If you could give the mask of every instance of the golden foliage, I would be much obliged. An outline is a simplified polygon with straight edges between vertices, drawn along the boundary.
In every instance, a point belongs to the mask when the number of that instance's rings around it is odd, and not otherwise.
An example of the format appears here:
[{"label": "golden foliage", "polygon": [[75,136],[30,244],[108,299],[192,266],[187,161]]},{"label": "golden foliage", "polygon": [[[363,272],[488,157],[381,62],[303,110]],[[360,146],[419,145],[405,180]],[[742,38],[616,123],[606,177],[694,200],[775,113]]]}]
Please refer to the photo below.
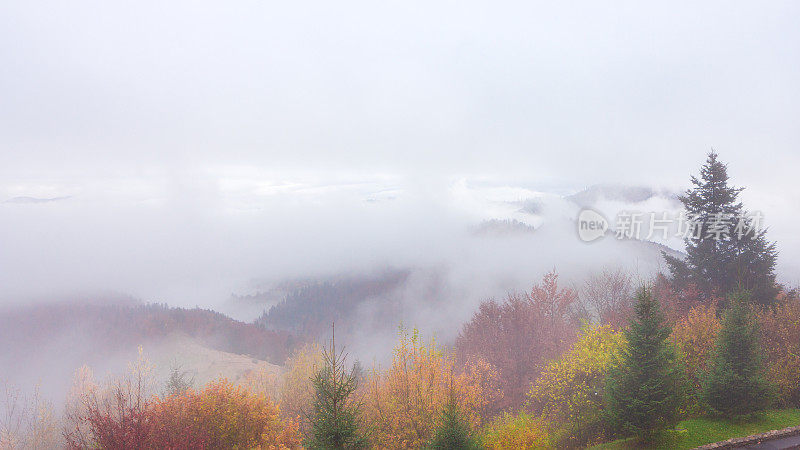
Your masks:
[{"label": "golden foliage", "polygon": [[619,352],[625,343],[623,333],[615,331],[608,325],[586,327],[577,343],[557,360],[547,366],[528,393],[529,405],[536,411],[541,412],[543,420],[551,426],[569,434],[580,434],[600,424],[603,405],[603,393],[606,376],[612,365],[616,363]]},{"label": "golden foliage", "polygon": [[778,297],[777,305],[772,309],[759,310],[757,314],[761,336],[761,345],[765,353],[765,363],[769,380],[778,386],[778,392],[781,403],[794,406],[800,405],[800,299],[781,292]]},{"label": "golden foliage", "polygon": [[364,411],[365,421],[374,425],[372,437],[374,443],[381,448],[402,449],[423,448],[430,439],[452,387],[469,422],[474,429],[483,424],[480,412],[489,402],[484,394],[484,386],[490,386],[497,375],[489,365],[477,364],[467,371],[456,374],[454,358],[437,347],[434,340],[424,343],[416,329],[411,334],[401,329],[399,341],[394,350],[391,367],[384,373],[374,368],[365,388]]},{"label": "golden foliage", "polygon": [[675,324],[670,339],[674,344],[683,357],[690,376],[696,379],[706,370],[714,349],[715,341],[721,328],[721,323],[717,315],[717,309],[713,306],[705,306],[701,305],[691,309],[688,314]]},{"label": "golden foliage", "polygon": [[153,427],[149,432],[148,445],[152,448],[258,448],[283,449],[300,447],[299,433],[296,421],[292,420],[284,421],[279,418],[279,408],[263,393],[251,392],[241,386],[235,386],[225,379],[207,384],[199,393],[192,390],[155,401],[151,404],[148,414]]},{"label": "golden foliage", "polygon": [[295,419],[299,422],[301,431],[305,432],[308,428],[308,421],[306,415],[311,409],[314,394],[314,390],[311,380],[314,375],[323,365],[323,354],[321,346],[317,343],[309,343],[295,351],[291,357],[287,360],[284,371],[278,385],[278,400],[283,417]]},{"label": "golden foliage", "polygon": [[524,411],[515,415],[507,413],[497,418],[484,428],[482,435],[482,443],[487,449],[496,450],[539,449],[551,448],[546,425],[538,418]]},{"label": "golden foliage", "polygon": [[679,358],[683,360],[687,378],[691,388],[687,400],[687,413],[694,415],[702,412],[702,403],[699,399],[702,379],[712,359],[717,336],[721,328],[721,322],[718,317],[716,307],[712,304],[695,306],[683,317],[676,323],[669,339],[676,347]]}]

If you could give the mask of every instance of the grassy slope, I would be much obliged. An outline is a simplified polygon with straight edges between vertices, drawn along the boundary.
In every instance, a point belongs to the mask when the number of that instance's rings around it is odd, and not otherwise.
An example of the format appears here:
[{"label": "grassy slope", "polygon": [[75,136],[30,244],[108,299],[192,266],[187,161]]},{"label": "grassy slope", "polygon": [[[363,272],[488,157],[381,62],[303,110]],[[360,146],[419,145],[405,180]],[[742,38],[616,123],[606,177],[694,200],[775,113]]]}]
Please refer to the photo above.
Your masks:
[{"label": "grassy slope", "polygon": [[[651,448],[676,449],[690,449],[702,445],[737,437],[741,437],[787,427],[800,425],[800,409],[781,409],[766,412],[758,418],[751,421],[738,423],[717,419],[700,418],[681,421],[674,431],[667,432],[653,444]],[[643,448],[640,445],[636,445],[629,439],[599,445],[591,448],[604,450],[615,449]]]}]

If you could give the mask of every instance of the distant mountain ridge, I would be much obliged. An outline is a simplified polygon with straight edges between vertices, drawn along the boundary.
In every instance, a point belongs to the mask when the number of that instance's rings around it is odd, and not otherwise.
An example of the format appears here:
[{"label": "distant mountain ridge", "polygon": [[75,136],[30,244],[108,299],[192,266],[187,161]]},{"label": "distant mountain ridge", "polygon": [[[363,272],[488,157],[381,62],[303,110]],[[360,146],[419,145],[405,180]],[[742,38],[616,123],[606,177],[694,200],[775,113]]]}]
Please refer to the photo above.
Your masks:
[{"label": "distant mountain ridge", "polygon": [[678,193],[665,189],[658,189],[646,186],[637,186],[614,184],[601,184],[591,186],[574,194],[564,197],[582,207],[586,207],[591,206],[600,200],[607,200],[633,204],[643,202],[655,197],[660,197],[668,199],[673,199],[677,202]]},{"label": "distant mountain ridge", "polygon": [[284,332],[270,331],[256,325],[237,321],[213,310],[196,308],[191,309],[172,307],[161,304],[146,304],[132,305],[113,302],[105,304],[96,301],[91,303],[61,303],[41,304],[10,308],[0,311],[0,337],[10,348],[24,351],[32,346],[44,345],[60,336],[83,337],[98,345],[92,350],[99,354],[112,353],[120,348],[137,345],[147,341],[156,341],[174,333],[181,333],[197,340],[210,348],[222,351],[248,355],[281,364],[288,355],[293,337]]},{"label": "distant mountain ridge", "polygon": [[[332,322],[349,322],[360,306],[373,299],[389,298],[393,291],[401,287],[409,279],[410,271],[406,269],[388,269],[376,274],[344,275],[319,279],[308,279],[282,283],[276,288],[284,293],[283,300],[267,309],[254,323],[267,329],[290,332],[300,335],[317,337],[327,332]],[[391,308],[391,301],[385,305]]]}]

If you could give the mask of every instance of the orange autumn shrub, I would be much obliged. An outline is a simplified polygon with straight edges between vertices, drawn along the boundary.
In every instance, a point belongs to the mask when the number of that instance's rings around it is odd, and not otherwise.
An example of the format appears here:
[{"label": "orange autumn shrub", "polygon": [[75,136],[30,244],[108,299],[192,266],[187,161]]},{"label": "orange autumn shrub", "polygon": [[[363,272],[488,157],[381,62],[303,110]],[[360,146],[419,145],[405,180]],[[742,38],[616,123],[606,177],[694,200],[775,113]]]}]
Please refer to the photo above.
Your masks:
[{"label": "orange autumn shrub", "polygon": [[89,368],[84,366],[76,374],[74,384],[67,399],[64,418],[63,436],[67,448],[162,449],[261,448],[279,449],[300,447],[300,437],[296,421],[280,419],[278,408],[263,391],[254,392],[223,379],[209,384],[199,391],[190,389],[160,398],[156,396],[152,364],[144,357],[140,346],[138,359],[130,365],[128,373],[101,383],[96,383]]},{"label": "orange autumn shrub", "polygon": [[705,372],[708,368],[712,358],[716,339],[721,327],[721,322],[717,314],[716,306],[699,305],[692,308],[685,317],[681,318],[675,325],[671,334],[670,339],[677,349],[679,357],[683,360],[690,389],[687,396],[687,406],[689,414],[697,414],[702,412],[702,403],[699,398],[702,380]]},{"label": "orange autumn shrub", "polygon": [[476,392],[480,392],[480,397],[475,403],[476,413],[481,422],[490,421],[497,413],[495,406],[503,401],[504,395],[501,376],[499,370],[493,365],[480,358],[468,362],[461,368],[464,378],[468,383]]},{"label": "orange autumn shrub", "polygon": [[487,449],[494,450],[539,449],[551,448],[549,441],[546,425],[538,418],[523,411],[515,415],[507,413],[497,418],[484,428],[482,435],[482,443]]},{"label": "orange autumn shrub", "polygon": [[374,369],[362,392],[364,421],[372,425],[372,440],[378,448],[399,449],[415,449],[424,447],[430,440],[452,387],[458,397],[460,405],[471,427],[475,430],[483,424],[479,412],[488,404],[482,387],[492,376],[489,366],[475,366],[472,370],[457,373],[453,357],[444,353],[432,340],[426,345],[415,329],[410,336],[406,331],[401,330],[399,342],[394,350],[391,367],[385,372]]},{"label": "orange autumn shrub", "polygon": [[152,427],[148,442],[150,448],[192,449],[197,448],[258,448],[281,449],[300,448],[300,438],[296,420],[280,420],[278,407],[262,393],[254,393],[223,379],[209,384],[197,392],[191,390],[152,402],[148,412]]},{"label": "orange autumn shrub", "polygon": [[800,299],[784,292],[779,294],[775,305],[772,309],[766,308],[757,312],[757,316],[761,335],[761,345],[765,355],[765,365],[768,377],[778,388],[779,402],[787,406],[800,406]]}]

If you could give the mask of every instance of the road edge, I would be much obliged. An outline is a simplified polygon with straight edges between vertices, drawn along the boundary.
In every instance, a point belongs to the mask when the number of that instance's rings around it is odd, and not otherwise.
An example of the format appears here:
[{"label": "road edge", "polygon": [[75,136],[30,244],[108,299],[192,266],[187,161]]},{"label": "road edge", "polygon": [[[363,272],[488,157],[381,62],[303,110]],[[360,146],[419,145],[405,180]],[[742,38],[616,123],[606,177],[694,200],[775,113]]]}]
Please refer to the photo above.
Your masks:
[{"label": "road edge", "polygon": [[693,450],[710,450],[736,448],[742,446],[785,437],[800,434],[800,426],[795,426],[777,430],[769,431],[767,432],[744,437],[730,439],[697,447]]}]

